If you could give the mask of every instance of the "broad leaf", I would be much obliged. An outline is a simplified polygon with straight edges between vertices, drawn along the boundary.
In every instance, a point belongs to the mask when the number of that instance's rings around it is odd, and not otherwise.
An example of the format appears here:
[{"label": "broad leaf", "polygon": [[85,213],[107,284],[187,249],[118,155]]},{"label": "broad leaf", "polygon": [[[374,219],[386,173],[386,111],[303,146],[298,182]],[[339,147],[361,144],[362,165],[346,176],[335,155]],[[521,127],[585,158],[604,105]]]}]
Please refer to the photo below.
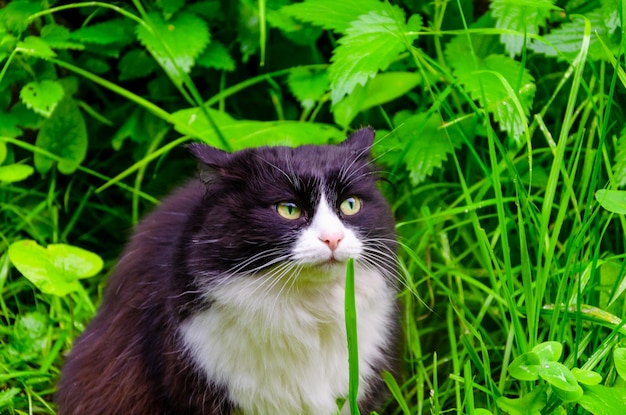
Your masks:
[{"label": "broad leaf", "polygon": [[596,372],[589,370],[585,370],[577,368],[573,368],[571,371],[573,375],[574,375],[578,382],[584,385],[595,385],[599,384],[602,380],[602,376]]},{"label": "broad leaf", "polygon": [[57,55],[45,41],[38,37],[32,36],[27,36],[23,41],[19,42],[16,49],[21,52],[27,55],[34,56],[42,58],[49,58],[54,57]]},{"label": "broad leaf", "polygon": [[25,362],[38,358],[47,346],[49,342],[47,334],[50,323],[47,316],[37,311],[33,311],[18,317],[9,338],[9,346],[6,352]]},{"label": "broad leaf", "polygon": [[434,169],[440,167],[451,152],[463,142],[458,130],[461,125],[453,125],[447,128],[438,114],[434,114],[429,117],[425,112],[409,117],[403,121],[394,120],[398,126],[390,135],[390,139],[397,138],[398,142],[402,143],[406,146],[404,160],[411,182],[415,185],[419,184],[432,174]]},{"label": "broad leaf", "polygon": [[530,351],[536,353],[542,363],[549,361],[557,361],[561,356],[563,348],[562,344],[558,342],[552,341],[547,341],[549,342],[544,342],[537,345]]},{"label": "broad leaf", "polygon": [[21,240],[11,244],[8,251],[10,260],[20,272],[44,293],[63,296],[80,288],[78,279],[92,277],[103,269],[103,260],[96,254],[78,247],[64,244],[51,244],[45,248],[30,240]]},{"label": "broad leaf", "polygon": [[510,56],[513,57],[521,52],[524,44],[524,35],[537,35],[540,28],[544,27],[550,15],[550,11],[555,8],[553,4],[555,0],[538,0],[531,2],[524,0],[493,0],[490,4],[490,8],[494,17],[497,18],[495,27],[500,29],[516,31],[519,34],[511,34],[505,33],[500,35],[500,39]]},{"label": "broad leaf", "polygon": [[24,164],[16,164],[18,163],[0,166],[0,182],[9,183],[17,182],[24,180],[33,174],[34,170],[32,166]]},{"label": "broad leaf", "polygon": [[41,2],[10,1],[3,3],[3,8],[0,8],[0,23],[12,32],[23,32],[28,28],[29,22],[28,17],[42,10],[42,6]]},{"label": "broad leaf", "polygon": [[303,67],[296,67],[291,70],[287,79],[287,83],[290,90],[305,110],[311,110],[324,94],[328,87],[329,83],[326,71],[321,71],[313,70]]},{"label": "broad leaf", "polygon": [[230,71],[234,71],[236,67],[235,62],[224,45],[217,41],[212,41],[206,48],[203,53],[199,55],[196,61],[199,66],[221,70]]},{"label": "broad leaf", "polygon": [[614,363],[617,372],[622,379],[626,382],[626,348],[616,348],[613,353]]},{"label": "broad leaf", "polygon": [[45,41],[52,49],[65,49],[82,50],[84,49],[84,45],[74,42],[70,42],[70,31],[66,27],[52,23],[44,26],[41,30],[41,39]]},{"label": "broad leaf", "polygon": [[417,31],[421,26],[421,19],[418,14],[412,16],[408,24],[404,23],[405,19],[402,10],[398,8],[393,8],[388,11],[373,11],[363,15],[351,23],[344,36],[338,41],[339,45],[334,51],[328,71],[330,81],[332,103],[335,104],[358,85],[365,85],[369,78],[373,78],[381,70],[385,70],[400,53],[408,48],[415,35],[407,35],[407,31]]},{"label": "broad leaf", "polygon": [[516,379],[527,381],[534,381],[539,379],[539,366],[541,361],[538,355],[532,351],[521,355],[514,359],[509,366],[508,369],[509,374]]},{"label": "broad leaf", "polygon": [[541,410],[547,405],[547,387],[535,387],[531,392],[527,393],[520,398],[514,399],[507,398],[503,396],[497,399],[496,403],[499,408],[506,413],[512,415],[541,415]]},{"label": "broad leaf", "polygon": [[149,13],[152,31],[141,25],[137,26],[136,31],[138,39],[152,54],[167,73],[176,80],[180,80],[182,75],[180,71],[188,73],[194,65],[195,60],[208,44],[210,39],[208,27],[202,19],[190,13],[182,12],[176,15],[173,19],[166,21],[157,13]]},{"label": "broad leaf", "polygon": [[167,18],[177,12],[179,9],[185,5],[185,0],[157,0],[156,3],[158,7],[160,7],[166,17]]},{"label": "broad leaf", "polygon": [[[62,159],[58,164],[58,171],[64,174],[72,174],[85,158],[88,144],[87,131],[85,121],[75,101],[71,99],[64,99],[59,104],[51,117],[44,122],[37,136],[36,146],[58,156]],[[35,167],[39,173],[46,174],[56,162],[36,151],[34,158]]]},{"label": "broad leaf", "polygon": [[[295,146],[305,144],[324,144],[331,140],[338,141],[344,138],[344,134],[335,128],[327,124],[309,123],[293,121],[257,121],[247,120],[237,121],[225,113],[209,109],[209,112],[233,150],[266,145],[280,145]],[[178,121],[174,128],[182,134],[194,136],[215,147],[222,147],[217,135],[203,113],[197,108],[193,108],[174,112],[173,117]]]},{"label": "broad leaf", "polygon": [[122,81],[130,80],[144,77],[152,73],[158,66],[152,57],[143,49],[132,49],[123,55],[118,64],[119,76],[119,80]]},{"label": "broad leaf", "polygon": [[69,38],[76,41],[101,45],[128,45],[134,41],[133,28],[132,20],[121,18],[108,20],[84,27],[76,30],[70,34]]},{"label": "broad leaf", "polygon": [[611,388],[601,385],[596,385],[592,386],[584,386],[584,395],[577,401],[581,406],[594,415],[622,415],[625,413],[626,403],[626,388],[619,388],[615,387]]},{"label": "broad leaf", "polygon": [[626,190],[615,190],[601,189],[595,192],[595,197],[599,204],[605,209],[613,213],[622,214],[626,214]]},{"label": "broad leaf", "polygon": [[378,0],[344,0],[340,1],[332,0],[308,0],[304,2],[288,5],[282,8],[281,11],[286,14],[321,27],[341,33],[345,33],[352,22],[362,15],[374,11],[381,12],[385,12],[389,10],[389,6]]},{"label": "broad leaf", "polygon": [[468,91],[471,98],[477,101],[490,113],[499,124],[501,129],[509,133],[516,142],[521,143],[524,135],[530,110],[536,89],[533,78],[526,68],[521,67],[519,62],[502,55],[490,55],[480,62],[478,71],[465,72],[459,71],[455,72],[464,88]]},{"label": "broad leaf", "polygon": [[40,82],[34,81],[27,84],[20,90],[20,98],[24,104],[35,112],[49,118],[54,111],[58,104],[64,96],[64,90],[60,83],[53,80],[44,80]]},{"label": "broad leaf", "polygon": [[[575,377],[568,368],[559,362],[549,361],[543,362],[538,366],[538,375],[552,386],[568,393],[573,393],[577,395],[580,388]],[[572,397],[569,397],[568,400],[576,400]]]}]

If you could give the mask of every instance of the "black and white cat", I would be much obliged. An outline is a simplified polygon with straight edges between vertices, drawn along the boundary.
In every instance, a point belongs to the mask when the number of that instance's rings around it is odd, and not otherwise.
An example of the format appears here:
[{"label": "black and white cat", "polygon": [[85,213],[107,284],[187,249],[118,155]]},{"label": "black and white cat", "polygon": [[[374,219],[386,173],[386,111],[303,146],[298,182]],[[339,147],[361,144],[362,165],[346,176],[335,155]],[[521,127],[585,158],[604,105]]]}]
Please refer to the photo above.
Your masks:
[{"label": "black and white cat", "polygon": [[378,191],[370,154],[375,131],[363,128],[337,146],[268,147],[244,150],[230,154],[198,143],[189,146],[202,165],[201,175],[173,194],[139,224],[110,281],[100,311],[76,343],[63,369],[57,399],[60,414],[164,414],[329,415],[338,413],[337,401],[348,396],[348,363],[344,316],[345,262],[354,257],[360,378],[359,405],[363,414],[378,408],[386,394],[380,372],[393,369],[397,337],[394,222],[387,203]]}]

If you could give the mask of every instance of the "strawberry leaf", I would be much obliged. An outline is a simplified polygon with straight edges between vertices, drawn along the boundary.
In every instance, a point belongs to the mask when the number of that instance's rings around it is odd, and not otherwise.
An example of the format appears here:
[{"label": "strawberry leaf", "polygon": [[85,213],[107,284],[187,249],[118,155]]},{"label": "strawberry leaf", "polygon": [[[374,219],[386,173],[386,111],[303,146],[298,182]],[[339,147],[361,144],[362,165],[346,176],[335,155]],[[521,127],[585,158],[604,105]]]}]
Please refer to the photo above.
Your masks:
[{"label": "strawberry leaf", "polygon": [[212,41],[197,59],[197,64],[202,67],[211,68],[228,71],[234,71],[236,66],[235,62],[224,45],[217,41]]},{"label": "strawberry leaf", "polygon": [[51,80],[44,80],[40,82],[33,81],[27,84],[20,90],[20,98],[24,104],[35,112],[49,118],[64,95],[64,89],[58,82]]}]

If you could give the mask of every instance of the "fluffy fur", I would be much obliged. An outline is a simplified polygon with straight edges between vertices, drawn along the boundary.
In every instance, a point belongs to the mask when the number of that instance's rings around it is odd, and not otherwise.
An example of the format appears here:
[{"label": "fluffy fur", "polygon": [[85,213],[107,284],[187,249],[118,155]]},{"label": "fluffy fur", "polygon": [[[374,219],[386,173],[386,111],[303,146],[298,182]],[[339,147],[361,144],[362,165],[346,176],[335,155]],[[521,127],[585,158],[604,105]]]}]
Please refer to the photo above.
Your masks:
[{"label": "fluffy fur", "polygon": [[[355,257],[360,383],[359,406],[364,413],[376,409],[385,397],[380,372],[393,369],[396,338],[395,285],[395,238],[393,221],[387,204],[377,190],[369,153],[374,130],[362,129],[337,146],[274,147],[245,150],[230,154],[196,143],[189,148],[203,166],[200,179],[192,181],[164,201],[161,206],[142,221],[112,275],[101,308],[68,357],[57,394],[60,414],[233,414],[335,414],[338,400],[346,397],[348,388],[348,361],[343,311],[345,260]],[[297,206],[302,215],[288,220],[280,215],[275,205],[287,201]],[[351,215],[341,212],[341,203],[352,196],[361,200],[361,210]]]}]

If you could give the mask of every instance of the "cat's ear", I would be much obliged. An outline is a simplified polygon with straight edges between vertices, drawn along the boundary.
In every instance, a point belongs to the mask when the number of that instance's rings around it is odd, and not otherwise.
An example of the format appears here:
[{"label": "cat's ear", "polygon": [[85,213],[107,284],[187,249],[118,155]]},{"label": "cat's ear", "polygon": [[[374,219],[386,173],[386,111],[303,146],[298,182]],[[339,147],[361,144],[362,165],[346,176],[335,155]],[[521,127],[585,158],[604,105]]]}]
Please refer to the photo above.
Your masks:
[{"label": "cat's ear", "polygon": [[231,154],[226,152],[202,143],[192,143],[185,146],[200,163],[199,174],[200,179],[205,183],[209,183],[216,174],[223,174],[231,159]]},{"label": "cat's ear", "polygon": [[375,135],[375,130],[370,127],[365,127],[367,128],[362,128],[356,131],[352,134],[344,141],[339,145],[350,148],[355,153],[364,156],[368,156],[374,141]]}]

